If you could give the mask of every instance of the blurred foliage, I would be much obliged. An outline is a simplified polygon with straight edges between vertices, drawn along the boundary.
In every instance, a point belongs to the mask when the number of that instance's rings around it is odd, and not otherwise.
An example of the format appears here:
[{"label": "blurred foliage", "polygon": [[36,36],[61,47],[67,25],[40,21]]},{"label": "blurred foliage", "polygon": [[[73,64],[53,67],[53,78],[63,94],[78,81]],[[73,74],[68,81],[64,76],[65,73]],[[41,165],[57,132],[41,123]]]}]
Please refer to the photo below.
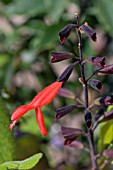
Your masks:
[{"label": "blurred foliage", "polygon": [[33,155],[33,156],[22,161],[12,161],[6,162],[0,165],[1,170],[14,169],[16,169],[21,170],[22,168],[22,170],[26,169],[24,170],[30,169],[36,165],[42,157],[42,153],[40,153]]},{"label": "blurred foliage", "polygon": [[[82,158],[80,158],[78,150],[70,157],[74,159],[69,159],[70,151],[67,151],[67,156],[62,157],[63,153],[61,148],[60,156],[56,155],[60,158],[60,162],[56,160],[46,152],[49,147],[48,143],[50,142],[55,148],[59,143],[51,142],[52,141],[56,132],[59,133],[59,128],[54,129],[52,125],[55,125],[53,111],[55,109],[75,102],[68,99],[64,99],[60,97],[56,97],[51,105],[50,105],[42,109],[45,117],[45,124],[50,132],[48,138],[41,137],[36,123],[34,111],[31,111],[22,118],[13,132],[8,131],[10,113],[18,106],[27,103],[42,89],[46,86],[55,81],[57,77],[71,61],[63,62],[56,64],[50,64],[50,51],[66,51],[71,52],[78,56],[78,49],[77,40],[75,32],[72,32],[70,36],[62,46],[59,42],[59,38],[58,33],[63,27],[69,23],[75,23],[75,12],[77,11],[80,17],[80,22],[83,23],[87,21],[89,25],[96,29],[98,42],[95,44],[93,43],[83,35],[83,52],[84,58],[96,55],[97,56],[106,56],[106,63],[108,64],[113,63],[113,30],[112,32],[113,24],[113,19],[112,15],[113,7],[113,0],[94,0],[51,0],[1,0],[0,3],[0,93],[2,100],[0,100],[0,116],[1,114],[0,125],[1,129],[0,136],[1,139],[0,144],[0,163],[7,161],[11,161],[15,158],[24,159],[36,153],[37,153],[37,147],[39,152],[43,151],[46,160],[42,169],[46,169],[46,167],[51,166],[50,168],[56,167],[57,170],[61,165],[65,169],[88,169],[89,165],[86,157],[86,153],[82,152]],[[113,93],[113,89],[112,87],[113,81],[112,76],[103,76],[98,78],[103,82],[103,92],[100,94],[91,89],[89,90],[90,102],[91,104],[96,97]],[[102,125],[100,132],[97,136],[96,140],[100,143],[99,149],[100,151],[109,138],[109,145],[112,141],[112,124],[110,121]],[[83,99],[82,87],[78,81],[78,77],[80,76],[78,67],[76,66],[75,75],[70,77],[70,81],[65,85],[76,94],[76,97]],[[72,116],[61,119],[60,123],[64,125],[83,126],[82,116],[77,114],[73,114],[73,121],[71,117]],[[93,73],[91,72],[97,68],[92,65],[86,63],[85,68],[87,77]],[[33,141],[37,144],[34,150],[29,147],[34,144]],[[67,166],[61,163],[65,161],[65,157],[70,161],[66,162]],[[91,111],[94,113],[97,111],[98,107],[96,109]],[[63,147],[62,138],[58,141],[61,142]],[[22,151],[26,152],[25,157]],[[75,162],[75,157],[79,158]],[[50,163],[54,161],[54,165]],[[39,140],[34,140],[34,137]],[[19,157],[20,154],[23,157]],[[102,137],[100,141],[100,136]],[[26,150],[24,150],[26,145]]]},{"label": "blurred foliage", "polygon": [[10,122],[10,116],[8,112],[8,110],[5,104],[4,105],[4,101],[0,100],[0,130],[1,128],[0,136],[0,140],[1,138],[0,143],[0,163],[2,163],[6,161],[9,161],[13,159],[14,148],[13,144],[14,145],[13,135],[12,135],[11,131],[9,131],[8,125]]}]

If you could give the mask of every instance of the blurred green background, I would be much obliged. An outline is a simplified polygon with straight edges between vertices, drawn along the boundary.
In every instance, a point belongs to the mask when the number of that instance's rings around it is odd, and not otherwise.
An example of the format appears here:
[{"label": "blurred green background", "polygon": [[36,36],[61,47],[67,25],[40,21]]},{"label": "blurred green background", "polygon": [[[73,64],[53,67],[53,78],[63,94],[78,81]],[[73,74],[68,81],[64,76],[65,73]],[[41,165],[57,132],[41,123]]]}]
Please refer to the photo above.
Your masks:
[{"label": "blurred green background", "polygon": [[[75,16],[75,12],[79,13],[81,25],[86,21],[92,27],[97,31],[97,43],[94,43],[83,35],[83,54],[84,58],[94,56],[105,56],[107,65],[113,63],[113,0],[54,0],[1,0],[0,3],[0,163],[11,160],[19,160],[24,159],[38,152],[43,152],[45,156],[43,158],[35,169],[42,170],[47,169],[66,170],[87,170],[90,164],[89,159],[89,154],[63,146],[63,140],[59,132],[60,130],[60,125],[76,127],[82,127],[84,123],[83,115],[77,112],[70,114],[63,118],[58,122],[54,121],[54,109],[76,102],[70,99],[65,99],[61,97],[57,96],[49,106],[45,106],[42,110],[45,118],[45,123],[48,129],[49,133],[48,137],[42,137],[40,133],[35,119],[35,115],[34,111],[31,111],[22,118],[20,120],[12,132],[10,132],[8,128],[10,123],[10,116],[13,110],[17,107],[28,102],[42,89],[56,80],[57,76],[72,62],[72,60],[54,64],[50,64],[50,58],[51,60],[50,52],[53,51],[61,52],[66,51],[71,52],[78,56],[78,49],[76,32],[72,32],[66,42],[62,46],[60,43],[58,33],[63,27],[70,23],[76,23]],[[112,75],[105,77],[98,77],[103,83],[103,91],[99,94],[90,88],[89,95],[91,104],[95,97],[96,98],[113,92],[113,76]],[[77,96],[82,98],[82,88],[78,80],[80,76],[79,67],[74,71],[65,87],[69,88]],[[86,76],[88,77],[95,69],[94,65],[86,64]],[[99,140],[98,133],[97,135],[97,141]],[[95,112],[97,108],[92,111]]]}]

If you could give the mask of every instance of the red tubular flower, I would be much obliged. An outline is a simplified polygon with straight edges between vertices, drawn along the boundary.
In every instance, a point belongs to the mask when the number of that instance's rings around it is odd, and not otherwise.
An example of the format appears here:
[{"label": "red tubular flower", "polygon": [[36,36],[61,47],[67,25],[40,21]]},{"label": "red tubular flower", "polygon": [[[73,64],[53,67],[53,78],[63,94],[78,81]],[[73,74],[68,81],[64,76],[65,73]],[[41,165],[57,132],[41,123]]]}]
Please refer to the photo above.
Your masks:
[{"label": "red tubular flower", "polygon": [[35,109],[36,115],[36,119],[38,123],[40,130],[40,131],[43,136],[47,136],[47,132],[44,122],[44,118],[41,110],[39,109],[41,108],[37,108]]},{"label": "red tubular flower", "polygon": [[44,124],[44,119],[42,113],[40,109],[41,107],[50,103],[56,95],[61,87],[63,83],[64,82],[59,82],[57,81],[53,83],[47,87],[42,90],[39,94],[35,96],[33,100],[28,104],[27,105],[23,105],[17,108],[13,113],[11,117],[11,119],[13,122],[11,123],[9,128],[12,129],[15,125],[19,118],[20,118],[27,112],[32,109],[35,109],[36,113],[36,118],[39,125],[40,130],[42,135],[45,136],[47,135],[47,131]]}]

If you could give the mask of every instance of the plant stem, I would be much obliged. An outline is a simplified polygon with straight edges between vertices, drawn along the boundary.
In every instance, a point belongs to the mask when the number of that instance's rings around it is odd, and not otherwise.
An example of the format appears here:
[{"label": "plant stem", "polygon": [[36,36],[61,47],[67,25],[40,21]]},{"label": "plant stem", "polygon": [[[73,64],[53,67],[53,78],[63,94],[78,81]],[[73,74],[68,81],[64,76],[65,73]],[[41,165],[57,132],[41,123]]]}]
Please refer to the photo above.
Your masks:
[{"label": "plant stem", "polygon": [[[79,54],[80,59],[80,63],[81,77],[83,83],[83,87],[85,100],[85,109],[88,109],[88,89],[87,82],[85,78],[85,75],[84,64],[82,64],[83,59],[82,52],[82,44],[81,33],[79,29],[79,22],[78,17],[76,14],[77,20],[78,29],[77,27],[78,42]],[[94,141],[93,133],[92,129],[89,129],[87,128],[88,135],[88,139],[90,148],[91,158],[92,162],[93,170],[98,170],[98,166],[96,158],[96,154],[95,150]]]}]

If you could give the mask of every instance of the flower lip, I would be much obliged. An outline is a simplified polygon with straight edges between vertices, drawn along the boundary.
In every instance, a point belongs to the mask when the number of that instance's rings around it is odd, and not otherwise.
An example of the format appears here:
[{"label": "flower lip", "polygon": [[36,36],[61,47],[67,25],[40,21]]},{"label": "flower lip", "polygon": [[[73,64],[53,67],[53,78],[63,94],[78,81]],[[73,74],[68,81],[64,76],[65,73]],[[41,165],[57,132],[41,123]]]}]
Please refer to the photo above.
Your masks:
[{"label": "flower lip", "polygon": [[40,109],[41,108],[37,108],[35,109],[36,115],[36,119],[38,123],[40,130],[40,131],[43,136],[47,136],[47,130],[45,126],[44,119],[43,115]]}]

